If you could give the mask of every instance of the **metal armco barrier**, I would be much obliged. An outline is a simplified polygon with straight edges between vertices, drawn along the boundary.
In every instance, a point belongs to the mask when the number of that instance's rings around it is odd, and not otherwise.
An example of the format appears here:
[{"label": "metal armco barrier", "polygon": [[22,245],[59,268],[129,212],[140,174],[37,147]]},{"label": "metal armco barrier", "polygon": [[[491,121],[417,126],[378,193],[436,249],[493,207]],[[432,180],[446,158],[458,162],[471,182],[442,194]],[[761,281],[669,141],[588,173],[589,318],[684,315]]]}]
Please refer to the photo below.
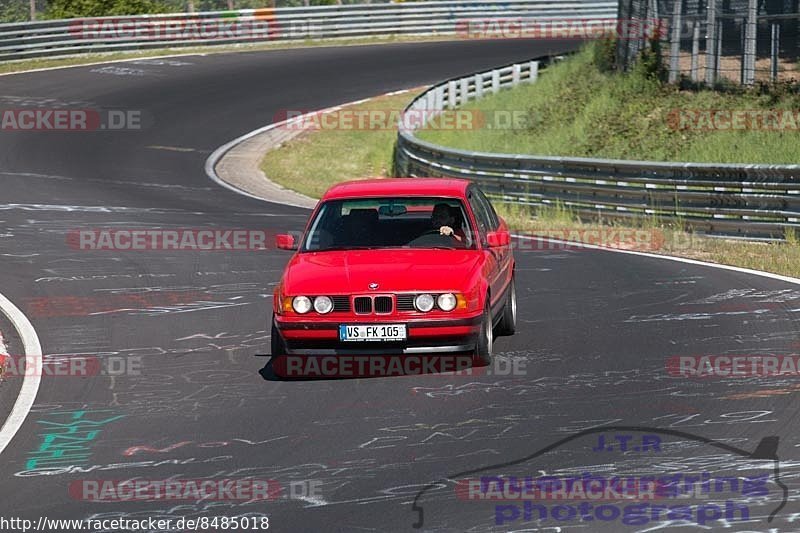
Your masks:
[{"label": "metal armco barrier", "polygon": [[395,173],[402,176],[467,178],[480,183],[483,189],[498,202],[534,206],[562,204],[586,219],[647,217],[684,224],[697,230],[713,233],[758,237],[783,238],[788,227],[800,231],[800,165],[737,165],[613,160],[485,153],[460,150],[432,144],[416,138],[412,117],[423,115],[428,121],[444,110],[518,84],[535,82],[539,72],[552,58],[515,64],[440,83],[419,96],[407,107],[401,120],[395,155]]},{"label": "metal armco barrier", "polygon": [[266,9],[247,9],[232,11],[51,20],[23,23],[0,24],[0,61],[93,52],[107,52],[174,47],[272,41],[418,34],[460,34],[472,20],[484,21],[492,19],[517,20],[614,19],[617,14],[617,3],[609,1],[567,0],[504,0],[496,2],[482,1],[443,1],[301,7]]}]

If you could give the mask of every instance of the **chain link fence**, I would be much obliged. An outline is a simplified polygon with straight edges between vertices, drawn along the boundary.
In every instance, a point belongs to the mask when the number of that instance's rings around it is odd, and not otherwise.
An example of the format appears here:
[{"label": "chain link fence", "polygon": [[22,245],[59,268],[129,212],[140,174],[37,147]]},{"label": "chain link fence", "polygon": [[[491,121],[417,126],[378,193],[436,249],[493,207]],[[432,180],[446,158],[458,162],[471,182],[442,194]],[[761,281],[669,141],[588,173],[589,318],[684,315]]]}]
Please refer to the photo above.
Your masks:
[{"label": "chain link fence", "polygon": [[[712,84],[722,81],[751,85],[759,81],[800,81],[800,7],[797,0],[619,0],[619,19],[646,20],[658,19],[661,23],[660,37],[663,55],[670,72],[670,81],[675,82],[682,78],[701,83]],[[617,63],[625,69],[630,68],[647,43],[644,37],[618,40]]]}]

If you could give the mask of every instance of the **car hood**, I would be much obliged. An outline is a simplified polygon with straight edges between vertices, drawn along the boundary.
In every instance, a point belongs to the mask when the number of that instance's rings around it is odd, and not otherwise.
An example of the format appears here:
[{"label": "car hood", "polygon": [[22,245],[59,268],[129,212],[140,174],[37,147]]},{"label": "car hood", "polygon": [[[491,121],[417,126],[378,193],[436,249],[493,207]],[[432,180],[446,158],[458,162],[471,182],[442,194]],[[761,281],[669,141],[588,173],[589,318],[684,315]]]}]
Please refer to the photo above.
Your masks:
[{"label": "car hood", "polygon": [[480,269],[482,252],[475,250],[358,250],[354,251],[308,252],[296,254],[287,266],[283,280],[284,294],[296,295],[343,294],[370,292],[369,284],[378,283],[377,293],[381,292],[467,290],[471,279]]}]

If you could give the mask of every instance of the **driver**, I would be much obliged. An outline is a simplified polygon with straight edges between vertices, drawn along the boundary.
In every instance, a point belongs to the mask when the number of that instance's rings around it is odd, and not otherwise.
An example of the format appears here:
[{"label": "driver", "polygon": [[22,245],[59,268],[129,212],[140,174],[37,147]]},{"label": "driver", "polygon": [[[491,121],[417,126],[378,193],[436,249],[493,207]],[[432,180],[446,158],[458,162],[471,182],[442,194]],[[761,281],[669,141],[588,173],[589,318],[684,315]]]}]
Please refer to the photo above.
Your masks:
[{"label": "driver", "polygon": [[434,206],[431,218],[431,224],[434,229],[438,229],[440,235],[451,236],[459,242],[463,242],[463,237],[455,232],[453,228],[455,221],[449,205],[445,203],[439,203]]}]

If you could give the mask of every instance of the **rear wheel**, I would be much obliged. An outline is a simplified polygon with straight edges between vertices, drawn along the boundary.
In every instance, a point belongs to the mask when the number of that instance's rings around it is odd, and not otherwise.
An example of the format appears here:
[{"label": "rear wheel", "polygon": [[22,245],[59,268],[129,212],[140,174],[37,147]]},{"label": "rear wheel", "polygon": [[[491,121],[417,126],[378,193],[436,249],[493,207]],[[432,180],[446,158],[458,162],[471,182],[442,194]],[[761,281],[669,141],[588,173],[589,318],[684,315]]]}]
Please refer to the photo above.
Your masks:
[{"label": "rear wheel", "polygon": [[514,334],[516,329],[516,320],[517,310],[515,284],[515,280],[513,276],[511,282],[507,295],[507,299],[503,311],[502,317],[498,325],[497,330],[498,336],[509,336]]},{"label": "rear wheel", "polygon": [[493,326],[491,312],[491,307],[489,298],[487,297],[484,307],[484,311],[481,323],[480,331],[473,358],[473,364],[476,366],[487,366],[491,364],[492,358],[493,336]]}]

